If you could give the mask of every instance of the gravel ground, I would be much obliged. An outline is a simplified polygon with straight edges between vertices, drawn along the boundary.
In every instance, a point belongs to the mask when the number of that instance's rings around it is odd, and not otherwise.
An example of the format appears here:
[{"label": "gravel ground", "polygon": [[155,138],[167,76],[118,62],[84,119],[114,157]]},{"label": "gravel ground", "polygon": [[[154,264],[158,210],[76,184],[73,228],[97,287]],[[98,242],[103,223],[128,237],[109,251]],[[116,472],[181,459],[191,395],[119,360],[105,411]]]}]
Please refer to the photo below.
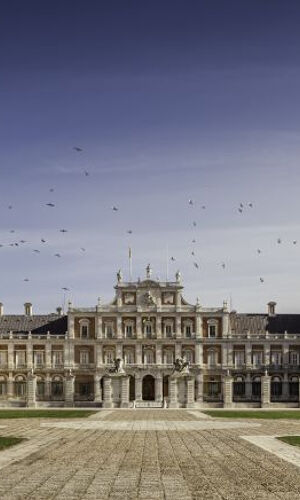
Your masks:
[{"label": "gravel ground", "polygon": [[[149,499],[189,500],[194,499],[217,500],[222,499],[255,500],[265,499],[300,500],[300,476],[298,468],[240,438],[241,435],[300,434],[300,421],[276,421],[250,420],[261,425],[256,427],[226,428],[226,419],[224,429],[190,430],[183,428],[179,430],[162,430],[142,430],[62,429],[54,427],[40,427],[41,423],[48,423],[45,419],[21,419],[17,420],[2,420],[0,434],[4,436],[11,435],[28,438],[27,444],[34,441],[41,445],[36,451],[0,469],[0,500],[29,498],[33,500],[54,499],[62,500]],[[89,418],[92,422],[99,420],[105,422],[151,422],[156,421],[189,423],[197,421],[197,413],[180,410],[112,410],[100,412]],[[20,444],[14,449],[20,449],[26,445]],[[199,412],[199,420],[205,421]]]}]

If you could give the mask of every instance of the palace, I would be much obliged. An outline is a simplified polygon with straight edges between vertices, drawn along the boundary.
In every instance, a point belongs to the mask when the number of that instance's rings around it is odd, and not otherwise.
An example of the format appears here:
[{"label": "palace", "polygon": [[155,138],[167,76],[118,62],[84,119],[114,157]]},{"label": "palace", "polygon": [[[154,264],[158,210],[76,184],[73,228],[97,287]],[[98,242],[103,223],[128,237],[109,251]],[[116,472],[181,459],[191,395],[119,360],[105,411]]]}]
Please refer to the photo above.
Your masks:
[{"label": "palace", "polygon": [[184,300],[180,272],[176,273],[175,281],[162,282],[151,278],[151,267],[147,266],[145,279],[134,282],[123,282],[122,272],[118,271],[114,300],[108,304],[102,304],[99,298],[96,307],[86,308],[74,307],[70,302],[66,316],[59,307],[55,314],[33,315],[31,303],[26,303],[24,315],[6,315],[0,303],[0,406],[59,406],[140,407],[254,407],[299,406],[300,314],[277,314],[275,302],[269,302],[266,314],[239,314],[235,311],[229,311],[225,301],[221,307],[205,308],[198,301],[193,305]]}]

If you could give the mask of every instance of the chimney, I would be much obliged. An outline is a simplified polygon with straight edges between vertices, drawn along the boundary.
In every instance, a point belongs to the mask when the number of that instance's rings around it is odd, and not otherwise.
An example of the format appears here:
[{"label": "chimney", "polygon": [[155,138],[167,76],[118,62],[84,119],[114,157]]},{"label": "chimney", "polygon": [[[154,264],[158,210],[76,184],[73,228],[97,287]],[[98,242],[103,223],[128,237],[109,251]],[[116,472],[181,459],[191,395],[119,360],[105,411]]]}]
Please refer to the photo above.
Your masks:
[{"label": "chimney", "polygon": [[57,307],[56,310],[58,316],[62,316],[62,307]]},{"label": "chimney", "polygon": [[3,303],[0,302],[0,317],[3,316],[4,312]]},{"label": "chimney", "polygon": [[276,304],[276,302],[272,301],[271,301],[267,304],[268,308],[268,315],[271,316],[275,316],[276,314],[275,310]]},{"label": "chimney", "polygon": [[24,304],[24,314],[27,316],[32,316],[32,304],[28,302]]}]

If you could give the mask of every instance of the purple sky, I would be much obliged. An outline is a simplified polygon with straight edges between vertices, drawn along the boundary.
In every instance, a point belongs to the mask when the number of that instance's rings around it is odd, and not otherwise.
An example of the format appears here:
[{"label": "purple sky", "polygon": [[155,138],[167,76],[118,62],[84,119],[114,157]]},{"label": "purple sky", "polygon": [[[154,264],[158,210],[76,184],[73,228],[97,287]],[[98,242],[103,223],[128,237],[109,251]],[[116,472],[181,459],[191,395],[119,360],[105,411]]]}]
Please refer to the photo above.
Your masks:
[{"label": "purple sky", "polygon": [[[33,301],[35,312],[53,311],[63,300],[62,286],[70,288],[69,298],[77,305],[93,306],[100,295],[104,301],[112,299],[116,271],[122,267],[126,279],[128,246],[132,245],[134,278],[143,277],[148,261],[153,265],[153,277],[166,278],[166,251],[177,260],[169,263],[169,278],[181,269],[187,300],[194,301],[198,295],[204,306],[215,306],[231,296],[233,307],[240,311],[265,311],[268,300],[276,300],[280,312],[300,312],[300,294],[298,280],[300,273],[300,170],[299,166],[300,6],[298,1],[154,1],[22,1],[12,0],[1,5],[0,28],[1,169],[0,196],[0,244],[1,299],[7,313],[22,312],[24,301]],[[22,239],[28,242],[13,248],[8,245]],[[241,202],[246,207],[241,214],[237,211]],[[111,209],[114,204],[120,208],[115,214]],[[54,209],[44,205],[49,202],[55,203]],[[73,151],[74,146],[82,147],[82,152]],[[60,228],[68,228],[68,233],[59,233]]]}]

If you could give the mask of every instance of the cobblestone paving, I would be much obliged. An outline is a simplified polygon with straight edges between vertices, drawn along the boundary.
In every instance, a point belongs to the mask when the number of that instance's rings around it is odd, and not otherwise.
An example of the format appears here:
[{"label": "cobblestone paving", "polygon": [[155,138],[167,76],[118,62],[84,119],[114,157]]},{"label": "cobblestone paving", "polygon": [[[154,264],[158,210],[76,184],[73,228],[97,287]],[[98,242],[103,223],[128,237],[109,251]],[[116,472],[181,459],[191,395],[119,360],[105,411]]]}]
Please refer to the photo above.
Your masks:
[{"label": "cobblestone paving", "polygon": [[[49,443],[18,461],[0,469],[0,500],[24,499],[95,500],[163,499],[182,500],[200,499],[211,500],[276,500],[300,500],[300,469],[238,437],[248,435],[300,434],[300,424],[296,421],[250,421],[261,425],[254,427],[196,430],[168,430],[140,430],[62,429],[55,427],[41,427],[40,423],[50,423],[44,419],[1,420],[5,428],[0,428],[0,435],[13,435],[23,437],[43,443],[47,439]],[[173,422],[197,422],[197,411],[173,410],[113,410],[100,412],[88,419],[93,423],[98,420],[105,422],[151,422],[156,421]],[[199,421],[204,422],[203,415],[199,414]]]}]

